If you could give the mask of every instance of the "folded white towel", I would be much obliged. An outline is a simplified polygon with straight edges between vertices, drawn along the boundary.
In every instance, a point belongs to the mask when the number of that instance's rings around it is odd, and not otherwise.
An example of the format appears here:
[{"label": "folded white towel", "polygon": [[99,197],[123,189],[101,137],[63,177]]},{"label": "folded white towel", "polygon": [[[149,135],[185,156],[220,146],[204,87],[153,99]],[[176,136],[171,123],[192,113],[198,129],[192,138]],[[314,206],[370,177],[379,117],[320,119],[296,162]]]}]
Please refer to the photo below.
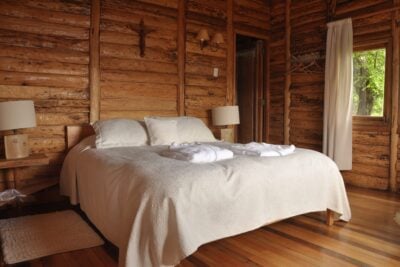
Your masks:
[{"label": "folded white towel", "polygon": [[233,152],[227,149],[207,144],[195,143],[189,143],[177,144],[173,143],[169,148],[169,150],[159,153],[163,156],[175,159],[180,160],[188,161],[194,163],[205,163],[223,160],[228,159],[233,157]]},{"label": "folded white towel", "polygon": [[294,152],[295,150],[295,146],[293,145],[276,145],[264,143],[260,143],[253,142],[246,144],[235,144],[231,146],[231,150],[236,154],[244,155],[259,156],[264,157],[285,156],[290,154]]}]

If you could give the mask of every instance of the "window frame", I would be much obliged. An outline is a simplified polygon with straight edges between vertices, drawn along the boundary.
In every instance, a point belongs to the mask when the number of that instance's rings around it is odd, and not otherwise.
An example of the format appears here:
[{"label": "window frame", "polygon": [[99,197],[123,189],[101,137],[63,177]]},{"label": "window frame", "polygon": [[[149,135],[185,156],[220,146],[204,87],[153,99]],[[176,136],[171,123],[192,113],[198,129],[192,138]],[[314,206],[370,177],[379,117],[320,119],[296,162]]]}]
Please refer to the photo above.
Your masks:
[{"label": "window frame", "polygon": [[383,126],[387,126],[391,111],[390,109],[391,89],[390,91],[391,83],[391,66],[392,50],[391,45],[389,42],[381,43],[361,45],[354,45],[353,49],[353,53],[358,52],[379,49],[386,49],[385,58],[385,78],[384,91],[383,116],[358,115],[352,115],[353,120],[353,124],[366,125],[374,125],[378,124]]}]

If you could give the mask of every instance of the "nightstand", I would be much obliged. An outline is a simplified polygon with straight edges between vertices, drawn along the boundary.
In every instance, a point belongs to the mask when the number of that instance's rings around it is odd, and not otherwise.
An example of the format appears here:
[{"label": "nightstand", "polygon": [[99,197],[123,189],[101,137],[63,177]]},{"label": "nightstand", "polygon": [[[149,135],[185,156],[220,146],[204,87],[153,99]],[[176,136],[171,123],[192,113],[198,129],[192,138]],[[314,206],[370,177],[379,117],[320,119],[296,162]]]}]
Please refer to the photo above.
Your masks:
[{"label": "nightstand", "polygon": [[8,188],[17,188],[19,183],[18,178],[16,174],[16,170],[19,168],[29,167],[33,166],[37,166],[48,165],[49,163],[49,159],[46,155],[42,154],[33,154],[28,157],[19,159],[0,159],[0,169],[6,169],[5,177],[7,182]]}]

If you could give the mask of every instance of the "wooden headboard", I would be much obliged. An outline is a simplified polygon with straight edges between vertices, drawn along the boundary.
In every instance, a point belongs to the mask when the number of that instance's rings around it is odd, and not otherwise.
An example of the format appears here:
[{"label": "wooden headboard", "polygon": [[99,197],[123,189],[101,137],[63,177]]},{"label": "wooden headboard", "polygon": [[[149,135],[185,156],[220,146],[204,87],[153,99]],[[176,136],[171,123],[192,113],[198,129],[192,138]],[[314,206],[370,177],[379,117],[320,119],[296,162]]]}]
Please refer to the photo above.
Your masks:
[{"label": "wooden headboard", "polygon": [[91,135],[95,134],[94,130],[92,126],[88,124],[83,124],[85,125],[76,125],[66,126],[66,140],[67,150],[71,149],[71,148],[77,144],[83,139]]}]

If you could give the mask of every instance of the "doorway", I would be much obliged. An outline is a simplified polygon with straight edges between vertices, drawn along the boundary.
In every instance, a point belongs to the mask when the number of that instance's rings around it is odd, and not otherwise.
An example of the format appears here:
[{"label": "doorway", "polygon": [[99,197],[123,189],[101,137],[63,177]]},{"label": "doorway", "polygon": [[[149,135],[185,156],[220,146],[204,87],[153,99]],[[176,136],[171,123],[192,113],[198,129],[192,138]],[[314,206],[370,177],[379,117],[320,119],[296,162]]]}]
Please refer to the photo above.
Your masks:
[{"label": "doorway", "polygon": [[237,34],[236,37],[236,88],[236,103],[239,107],[240,119],[240,124],[237,129],[237,142],[242,143],[246,143],[254,141],[261,142],[264,140],[265,131],[264,118],[264,111],[266,102],[265,97],[265,70],[266,66],[265,55],[265,47],[266,43],[264,40],[253,37]]}]

